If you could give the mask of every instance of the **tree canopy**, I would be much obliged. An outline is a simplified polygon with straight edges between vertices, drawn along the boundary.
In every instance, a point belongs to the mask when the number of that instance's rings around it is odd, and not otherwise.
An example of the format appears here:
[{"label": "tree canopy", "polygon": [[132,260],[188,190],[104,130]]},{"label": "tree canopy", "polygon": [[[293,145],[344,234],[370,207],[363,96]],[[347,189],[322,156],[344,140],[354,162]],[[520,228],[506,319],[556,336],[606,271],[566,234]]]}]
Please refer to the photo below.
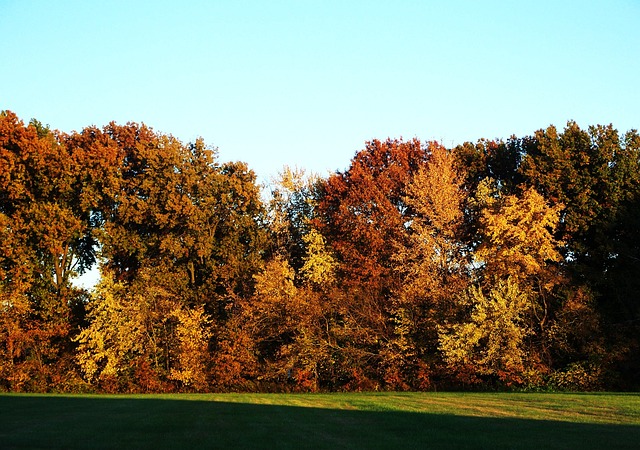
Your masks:
[{"label": "tree canopy", "polygon": [[[562,131],[553,126],[504,141],[481,139],[452,148],[416,139],[372,140],[356,153],[347,169],[324,178],[286,167],[266,192],[245,162],[219,162],[216,149],[199,140],[189,144],[140,124],[93,126],[66,134],[33,120],[27,124],[10,111],[0,113],[0,390],[146,392],[233,390],[285,391],[466,388],[637,389],[640,366],[640,135],[634,130],[621,134],[611,125],[582,128],[570,121]],[[90,291],[73,284],[78,275],[98,268],[101,281]]]}]

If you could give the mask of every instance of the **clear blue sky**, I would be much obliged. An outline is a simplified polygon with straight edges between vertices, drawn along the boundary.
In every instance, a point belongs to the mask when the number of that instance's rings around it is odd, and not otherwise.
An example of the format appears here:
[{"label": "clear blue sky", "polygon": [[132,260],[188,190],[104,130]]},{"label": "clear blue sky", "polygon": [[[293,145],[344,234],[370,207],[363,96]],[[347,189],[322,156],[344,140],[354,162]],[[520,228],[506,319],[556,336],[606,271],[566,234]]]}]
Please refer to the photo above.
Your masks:
[{"label": "clear blue sky", "polygon": [[111,121],[139,121],[189,142],[200,136],[219,148],[221,161],[244,160],[266,181],[286,164],[321,173],[345,169],[355,152],[372,138],[402,137],[441,140],[447,147],[468,140],[527,135],[552,123],[562,128],[570,118],[583,126],[612,123],[621,131],[640,127],[640,0],[576,1],[246,1],[36,1],[0,0],[0,109],[11,109],[27,122],[32,117],[63,131],[79,130],[88,125],[102,126]]}]

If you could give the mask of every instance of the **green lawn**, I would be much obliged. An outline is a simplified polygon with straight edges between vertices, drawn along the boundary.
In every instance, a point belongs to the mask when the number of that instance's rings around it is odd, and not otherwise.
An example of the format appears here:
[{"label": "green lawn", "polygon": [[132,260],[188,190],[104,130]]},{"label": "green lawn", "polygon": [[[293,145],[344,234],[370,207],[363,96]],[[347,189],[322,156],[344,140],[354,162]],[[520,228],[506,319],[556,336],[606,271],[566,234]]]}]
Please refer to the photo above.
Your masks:
[{"label": "green lawn", "polygon": [[342,393],[338,394],[230,394],[81,396],[0,394],[0,449],[21,448],[229,448],[319,448],[338,449],[370,448],[535,449],[595,449],[640,448],[640,394],[389,393]]}]

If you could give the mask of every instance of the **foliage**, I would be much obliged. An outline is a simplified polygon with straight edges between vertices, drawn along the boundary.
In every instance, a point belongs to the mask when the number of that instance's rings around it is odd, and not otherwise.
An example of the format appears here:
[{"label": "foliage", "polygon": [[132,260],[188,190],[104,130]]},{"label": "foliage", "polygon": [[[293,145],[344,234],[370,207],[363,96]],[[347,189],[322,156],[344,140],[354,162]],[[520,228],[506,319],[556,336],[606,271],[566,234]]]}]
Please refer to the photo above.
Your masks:
[{"label": "foliage", "polygon": [[306,236],[311,230],[311,221],[314,217],[320,180],[319,176],[312,174],[306,174],[304,170],[285,166],[282,171],[272,182],[270,186],[270,196],[267,202],[267,213],[272,245],[271,254],[286,255],[290,265],[296,270],[300,269],[307,245]]},{"label": "foliage", "polygon": [[85,376],[90,382],[96,379],[113,378],[130,369],[130,365],[135,356],[143,353],[144,349],[143,339],[145,334],[141,305],[131,299],[126,299],[126,287],[121,283],[115,282],[112,277],[107,276],[102,278],[102,282],[97,286],[90,304],[87,316],[90,325],[79,334],[77,339],[80,344],[78,351],[78,362]]},{"label": "foliage", "polygon": [[549,268],[550,264],[560,262],[562,257],[559,251],[561,244],[554,239],[553,232],[558,224],[561,205],[551,208],[547,206],[543,197],[530,187],[519,196],[510,195],[496,199],[487,198],[480,220],[481,232],[484,238],[475,253],[476,260],[483,265],[486,273],[493,277],[511,276],[519,283],[528,285],[537,284],[542,290],[548,290],[553,282],[553,267]]},{"label": "foliage", "polygon": [[311,229],[309,233],[303,237],[303,241],[306,245],[307,249],[307,254],[300,272],[306,281],[318,286],[329,285],[335,281],[335,272],[337,264],[334,257],[328,249],[324,238],[316,229]]},{"label": "foliage", "polygon": [[85,169],[87,154],[65,144],[65,137],[35,121],[26,126],[12,112],[2,112],[0,117],[0,384],[4,389],[19,390],[48,390],[58,379],[73,378],[72,370],[67,363],[71,349],[70,334],[78,325],[81,308],[77,307],[85,294],[71,285],[71,278],[77,273],[82,272],[95,261],[94,225],[90,193],[95,174]]},{"label": "foliage", "polygon": [[[523,387],[529,389],[636,389],[640,367],[640,257],[640,137],[634,129],[622,135],[610,125],[582,128],[570,121],[562,132],[552,126],[528,136],[500,141],[482,139],[447,149],[434,141],[372,140],[356,153],[347,169],[324,178],[285,166],[263,199],[254,172],[242,162],[219,162],[216,148],[197,140],[189,144],[140,124],[93,126],[71,133],[55,132],[34,119],[27,125],[8,110],[0,115],[0,390],[142,392],[233,390],[293,391]],[[91,293],[73,286],[73,279],[101,261],[101,280]]]},{"label": "foliage", "polygon": [[427,158],[427,153],[418,139],[407,142],[390,140],[383,142],[375,140],[367,143],[366,147],[353,158],[350,169],[343,173],[337,173],[329,177],[322,189],[321,199],[318,206],[318,230],[327,237],[329,243],[334,249],[342,266],[346,281],[351,284],[363,282],[375,288],[384,290],[389,288],[394,246],[405,240],[405,223],[410,212],[405,203],[406,188],[412,176]]},{"label": "foliage", "polygon": [[211,333],[209,326],[209,320],[202,306],[195,309],[178,308],[171,313],[177,320],[175,334],[177,367],[171,367],[169,378],[180,382],[185,386],[196,389],[205,389],[208,385],[207,375],[208,351],[208,344]]},{"label": "foliage", "polygon": [[471,287],[462,300],[470,310],[468,321],[453,325],[449,328],[441,326],[439,331],[440,346],[448,366],[454,372],[459,371],[463,374],[473,367],[474,373],[469,382],[479,382],[477,376],[491,376],[507,383],[519,382],[527,364],[526,358],[529,353],[525,345],[525,340],[532,331],[528,325],[526,315],[532,307],[531,302],[527,294],[520,289],[516,280],[509,277],[504,281],[500,281],[486,296],[479,287]]},{"label": "foliage", "polygon": [[[391,361],[387,366],[387,384],[398,387],[429,387],[431,382],[428,367],[432,363],[437,344],[437,325],[454,317],[459,306],[449,300],[464,290],[468,282],[467,267],[469,263],[467,249],[462,237],[466,196],[462,188],[462,179],[454,163],[454,156],[438,144],[432,143],[428,147],[430,155],[427,163],[419,168],[409,183],[404,201],[413,214],[406,224],[408,240],[398,247],[394,259],[401,282],[394,299],[391,318],[394,334],[386,347],[387,359]],[[393,381],[388,377],[393,374]]]}]

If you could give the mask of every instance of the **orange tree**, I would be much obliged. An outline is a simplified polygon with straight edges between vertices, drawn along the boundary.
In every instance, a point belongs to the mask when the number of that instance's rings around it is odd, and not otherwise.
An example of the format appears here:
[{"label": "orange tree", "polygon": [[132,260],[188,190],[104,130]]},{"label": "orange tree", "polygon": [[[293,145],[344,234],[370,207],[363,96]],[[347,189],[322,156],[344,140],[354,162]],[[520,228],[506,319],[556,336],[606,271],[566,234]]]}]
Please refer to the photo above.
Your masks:
[{"label": "orange tree", "polygon": [[428,158],[428,151],[419,140],[415,139],[407,142],[394,140],[368,142],[363,150],[355,155],[347,171],[330,176],[322,187],[314,224],[334,250],[338,263],[337,278],[342,294],[339,311],[343,311],[342,319],[350,338],[346,344],[348,359],[343,361],[345,377],[353,388],[372,388],[382,378],[380,362],[382,343],[393,335],[393,328],[390,319],[393,306],[391,298],[400,286],[400,278],[394,268],[394,255],[397,248],[407,245],[407,224],[412,214],[411,206],[406,203],[407,187],[414,174],[423,166]]},{"label": "orange tree", "polygon": [[84,293],[71,285],[72,278],[95,263],[96,241],[94,232],[98,221],[100,201],[98,180],[107,178],[112,154],[96,147],[81,148],[75,144],[74,138],[52,131],[35,120],[25,126],[12,112],[3,112],[0,116],[0,276],[0,316],[2,324],[1,377],[3,386],[10,389],[45,389],[52,384],[65,385],[65,379],[73,380],[72,371],[70,334],[81,318]]},{"label": "orange tree", "polygon": [[[146,344],[140,349],[127,351],[125,365],[134,360],[141,370],[102,371],[120,385],[137,384],[146,389],[168,389],[167,380],[171,379],[184,388],[207,387],[209,369],[215,364],[211,356],[217,344],[216,337],[240,299],[250,295],[253,283],[252,275],[260,268],[265,235],[260,221],[263,213],[254,174],[242,163],[218,164],[215,150],[205,146],[202,141],[187,145],[170,136],[155,133],[145,125],[129,124],[122,126],[111,123],[103,131],[117,148],[118,168],[115,178],[116,187],[105,202],[103,211],[104,223],[100,231],[105,276],[114,278],[114,282],[106,282],[104,293],[89,304],[90,318],[98,319],[100,304],[110,296],[124,303],[139,303],[128,316],[147,332]],[[102,335],[117,333],[107,326],[85,333],[82,338],[88,378],[94,364],[109,364],[108,359],[100,358],[98,342]],[[185,331],[184,324],[200,322],[201,333],[191,336]],[[200,347],[201,356],[190,358],[188,348]],[[207,345],[202,349],[203,338]]]}]

